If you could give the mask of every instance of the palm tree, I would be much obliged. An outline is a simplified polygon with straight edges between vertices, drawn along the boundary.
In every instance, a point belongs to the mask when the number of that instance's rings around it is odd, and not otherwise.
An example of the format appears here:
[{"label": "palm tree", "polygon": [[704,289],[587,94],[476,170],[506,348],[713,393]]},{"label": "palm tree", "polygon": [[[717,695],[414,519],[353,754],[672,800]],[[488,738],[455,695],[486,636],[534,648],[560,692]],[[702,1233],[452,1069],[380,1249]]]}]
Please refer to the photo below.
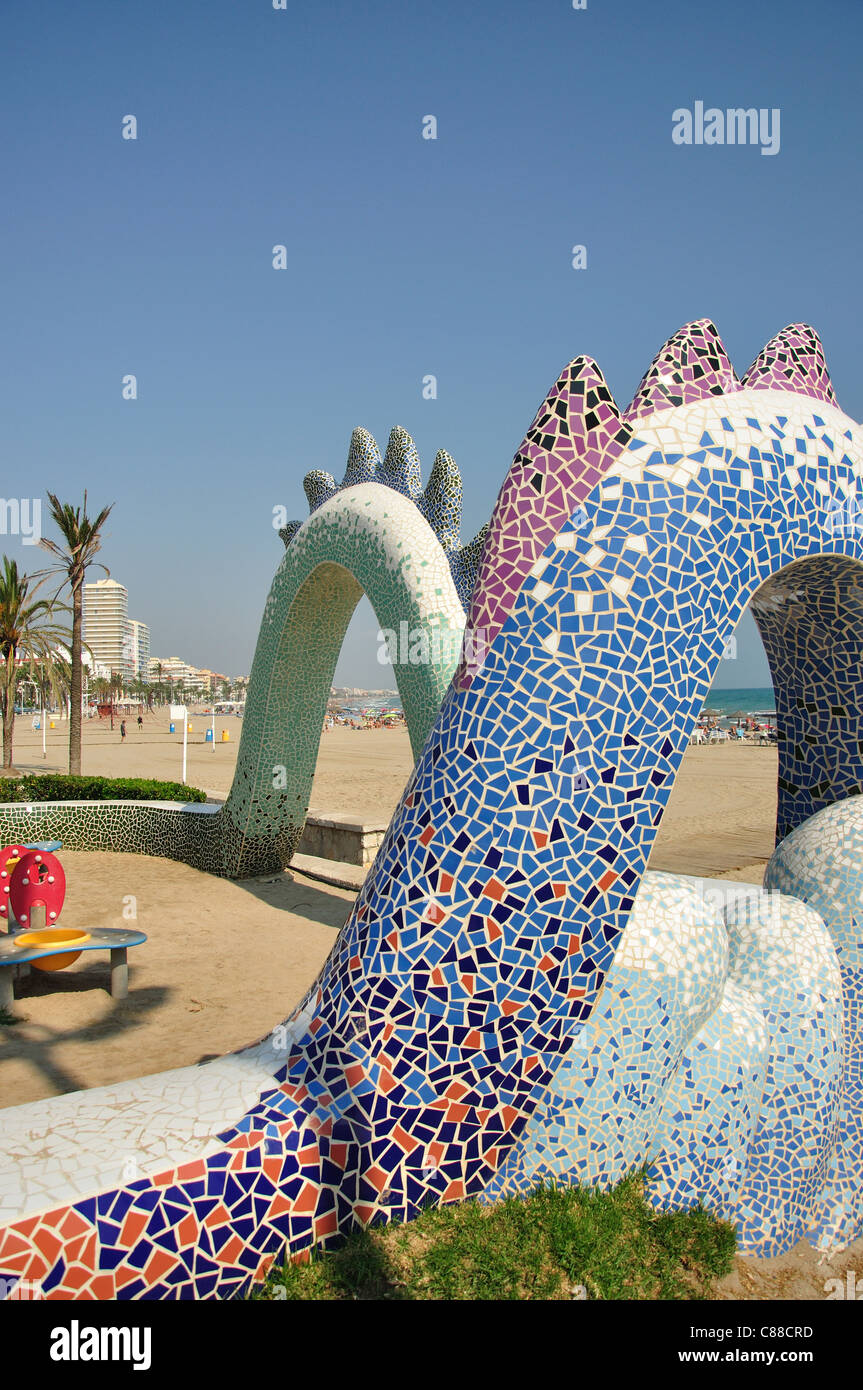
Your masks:
[{"label": "palm tree", "polygon": [[[60,501],[55,494],[48,493],[51,516],[62,537],[61,544],[42,538],[39,544],[60,562],[45,573],[63,573],[65,577],[58,593],[68,584],[72,599],[71,673],[71,695],[69,745],[69,773],[80,776],[81,768],[83,667],[82,662],[83,622],[83,588],[87,569],[95,563],[94,557],[101,547],[101,533],[114,504],[107,505],[94,519],[87,515],[87,493],[85,489],[82,509]],[[104,565],[98,565],[108,578],[109,572]]]},{"label": "palm tree", "polygon": [[[42,582],[32,585],[32,576],[19,574],[16,562],[4,556],[0,582],[0,716],[2,720],[3,740],[2,767],[11,769],[15,715],[15,689],[24,668],[32,676],[39,667],[39,681],[44,680],[54,689],[58,683],[59,675],[55,671],[55,645],[68,641],[68,632],[50,621],[57,607],[56,599],[34,598]],[[63,611],[68,611],[65,605],[59,605]]]}]

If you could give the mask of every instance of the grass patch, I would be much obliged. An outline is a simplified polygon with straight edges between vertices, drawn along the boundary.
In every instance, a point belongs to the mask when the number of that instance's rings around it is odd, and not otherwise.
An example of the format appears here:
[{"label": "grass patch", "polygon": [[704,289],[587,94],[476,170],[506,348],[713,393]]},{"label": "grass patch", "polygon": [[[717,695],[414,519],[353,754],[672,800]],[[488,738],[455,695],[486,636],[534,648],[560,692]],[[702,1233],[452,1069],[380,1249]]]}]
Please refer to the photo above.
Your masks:
[{"label": "grass patch", "polygon": [[308,1264],[289,1263],[272,1270],[263,1287],[250,1296],[255,1299],[322,1300],[442,1300],[499,1301],[595,1299],[691,1300],[710,1297],[714,1283],[731,1270],[735,1244],[734,1228],[700,1209],[659,1214],[643,1197],[643,1174],[638,1172],[607,1193],[590,1188],[539,1187],[525,1198],[509,1198],[489,1206],[473,1202],[427,1210],[412,1222],[378,1226],[351,1234],[334,1251],[313,1250]]}]

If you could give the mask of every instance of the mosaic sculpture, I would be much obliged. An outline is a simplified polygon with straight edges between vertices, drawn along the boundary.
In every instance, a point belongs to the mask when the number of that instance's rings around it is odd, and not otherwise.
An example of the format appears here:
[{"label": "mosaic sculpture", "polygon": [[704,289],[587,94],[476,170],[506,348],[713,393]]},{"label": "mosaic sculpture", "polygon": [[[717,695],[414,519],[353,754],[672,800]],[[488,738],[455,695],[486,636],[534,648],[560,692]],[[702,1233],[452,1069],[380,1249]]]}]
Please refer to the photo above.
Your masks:
[{"label": "mosaic sculpture", "polygon": [[[738,382],[712,324],[702,320],[678,332],[659,353],[628,410],[619,412],[595,363],[579,357],[557,379],[518,452],[495,507],[470,603],[462,658],[356,906],[311,993],[267,1041],[218,1062],[5,1112],[9,1163],[0,1231],[0,1270],[39,1280],[49,1297],[227,1297],[262,1276],[274,1258],[368,1221],[415,1214],[423,1204],[517,1190],[541,1177],[606,1182],[646,1160],[651,1198],[661,1206],[706,1203],[734,1220],[745,1252],[778,1254],[805,1232],[824,1250],[846,1244],[861,1231],[859,872],[863,835],[859,682],[863,545],[851,506],[863,468],[860,429],[837,408],[816,333],[802,324],[784,330]],[[656,829],[727,640],[751,599],[771,664],[780,724],[778,844],[766,877],[773,894],[644,872]],[[319,548],[294,590],[277,574],[252,673],[261,712],[275,699],[297,612],[311,634],[310,580],[329,563]],[[287,539],[286,559],[336,506],[351,507],[348,535],[365,497],[369,534],[376,534],[376,508],[419,507],[391,485],[375,501],[349,480],[340,490],[312,487],[313,516]],[[422,593],[448,623],[459,623],[444,582],[444,563]],[[230,863],[256,862],[255,829],[246,822],[230,846]],[[257,726],[264,761],[277,745]]]}]

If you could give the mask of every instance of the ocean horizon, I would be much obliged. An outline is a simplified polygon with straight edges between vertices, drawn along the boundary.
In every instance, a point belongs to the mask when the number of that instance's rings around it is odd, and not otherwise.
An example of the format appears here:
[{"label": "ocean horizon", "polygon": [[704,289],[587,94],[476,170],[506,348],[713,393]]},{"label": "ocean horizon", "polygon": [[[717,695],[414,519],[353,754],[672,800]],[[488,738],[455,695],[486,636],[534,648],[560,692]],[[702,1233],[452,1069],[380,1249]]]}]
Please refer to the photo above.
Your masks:
[{"label": "ocean horizon", "polygon": [[751,687],[711,689],[704,701],[704,708],[716,710],[727,716],[741,711],[745,714],[774,712],[776,707],[774,691],[771,685],[767,687]]}]

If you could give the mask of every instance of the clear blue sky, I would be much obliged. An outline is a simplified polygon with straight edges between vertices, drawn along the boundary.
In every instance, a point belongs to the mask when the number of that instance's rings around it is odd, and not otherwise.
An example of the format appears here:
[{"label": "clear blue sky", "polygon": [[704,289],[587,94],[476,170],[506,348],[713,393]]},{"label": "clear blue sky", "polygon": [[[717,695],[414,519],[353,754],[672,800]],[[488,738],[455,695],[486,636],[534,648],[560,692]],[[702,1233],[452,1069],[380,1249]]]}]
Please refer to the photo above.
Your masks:
[{"label": "clear blue sky", "polygon": [[[858,0],[591,1],[579,12],[566,0],[389,0],[368,4],[257,0],[5,5],[0,24],[4,163],[1,493],[115,500],[103,559],[130,593],[130,614],[151,624],[153,651],[235,673],[249,670],[264,600],[282,548],[270,522],[275,504],[305,517],[301,478],[310,467],[341,474],[353,425],[366,425],[383,445],[395,422],[414,434],[427,472],[439,446],[455,455],[465,479],[465,539],[486,520],[514,451],[549,385],[572,355],[594,355],[624,405],[661,342],[688,319],[712,316],[740,371],[785,323],[807,319],[821,332],[841,406],[857,420],[863,413],[860,276],[863,7]],[[671,141],[672,111],[700,99],[719,107],[781,108],[781,152],[770,158],[755,147],[678,147]],[[341,683],[392,683],[375,659],[375,619],[365,604],[353,623],[337,674]],[[763,684],[767,674],[751,623],[737,662],[724,664],[723,685]],[[32,567],[35,553],[8,536],[0,545]],[[138,376],[139,400],[121,400],[123,374]],[[571,269],[573,244],[588,246],[588,269]],[[275,243],[288,246],[289,269],[271,268]],[[424,374],[438,377],[438,400],[422,400]],[[124,115],[137,116],[138,140],[120,138]],[[424,115],[437,116],[438,140],[420,138]]]}]

